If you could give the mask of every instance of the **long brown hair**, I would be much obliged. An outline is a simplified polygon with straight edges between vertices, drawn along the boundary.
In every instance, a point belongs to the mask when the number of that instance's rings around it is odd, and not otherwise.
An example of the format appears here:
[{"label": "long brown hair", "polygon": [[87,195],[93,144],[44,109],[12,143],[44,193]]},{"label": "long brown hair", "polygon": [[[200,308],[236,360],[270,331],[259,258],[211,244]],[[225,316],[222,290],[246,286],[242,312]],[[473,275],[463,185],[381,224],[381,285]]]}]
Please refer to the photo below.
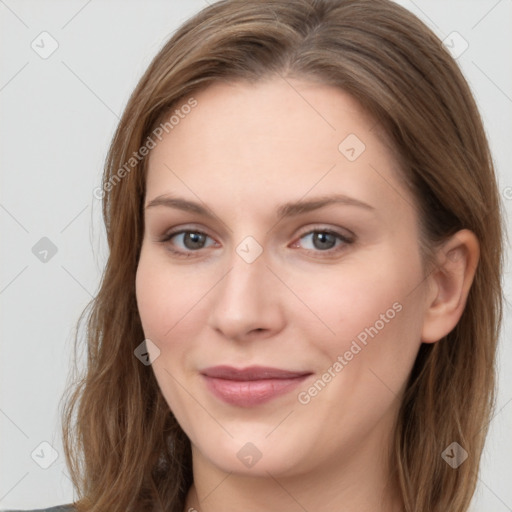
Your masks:
[{"label": "long brown hair", "polygon": [[[135,277],[143,234],[143,208],[147,159],[138,154],[164,116],[213,82],[242,80],[254,82],[269,77],[297,77],[335,86],[351,94],[367,109],[388,135],[400,163],[401,175],[416,201],[421,227],[420,245],[425,265],[425,277],[434,268],[433,251],[440,242],[464,227],[474,232],[480,243],[480,259],[464,311],[458,325],[441,341],[421,346],[404,395],[390,457],[395,472],[389,477],[398,484],[405,512],[466,512],[476,485],[479,463],[495,396],[495,352],[502,317],[503,215],[488,143],[472,94],[459,68],[437,37],[413,14],[389,0],[224,0],[209,6],[182,25],[153,60],[129,100],[109,149],[102,186],[103,213],[110,253],[98,293],[80,318],[80,324],[87,314],[87,368],[71,385],[63,411],[63,437],[66,460],[79,498],[75,504],[78,511],[124,512],[150,510],[182,512],[192,475],[190,443],[165,402],[150,366],[143,365],[133,354],[144,338],[135,298]],[[470,455],[456,470],[449,466],[440,455],[453,442],[459,443]],[[140,157],[127,168],[126,164],[135,153]]]}]

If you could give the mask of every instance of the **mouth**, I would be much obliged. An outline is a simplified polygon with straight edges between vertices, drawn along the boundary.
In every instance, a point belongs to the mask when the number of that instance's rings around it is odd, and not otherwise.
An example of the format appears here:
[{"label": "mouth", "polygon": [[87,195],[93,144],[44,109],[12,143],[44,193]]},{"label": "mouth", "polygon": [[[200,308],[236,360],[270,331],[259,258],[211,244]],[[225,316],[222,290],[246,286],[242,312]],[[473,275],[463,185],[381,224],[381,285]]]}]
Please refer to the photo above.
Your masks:
[{"label": "mouth", "polygon": [[312,374],[311,372],[285,370],[267,367],[255,366],[239,369],[228,366],[217,366],[202,370],[201,374],[209,391],[219,399],[228,404],[240,407],[252,407],[269,401],[293,390]]}]

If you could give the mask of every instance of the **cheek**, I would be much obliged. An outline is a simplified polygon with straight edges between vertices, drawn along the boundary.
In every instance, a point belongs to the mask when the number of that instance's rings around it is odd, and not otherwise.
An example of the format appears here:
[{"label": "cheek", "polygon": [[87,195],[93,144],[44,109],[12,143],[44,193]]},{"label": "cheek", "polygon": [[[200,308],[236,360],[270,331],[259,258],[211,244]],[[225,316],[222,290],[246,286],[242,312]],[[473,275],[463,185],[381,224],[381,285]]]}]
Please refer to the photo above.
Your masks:
[{"label": "cheek", "polygon": [[174,372],[186,371],[188,367],[187,358],[194,350],[201,330],[207,320],[208,291],[212,286],[211,280],[203,273],[193,270],[193,266],[184,266],[179,269],[169,264],[165,258],[151,250],[142,250],[136,276],[136,298],[144,335],[157,345],[163,357],[158,360],[160,366],[165,361],[165,367]]},{"label": "cheek", "polygon": [[158,257],[151,251],[143,248],[136,274],[136,295],[138,308],[145,335],[149,338],[153,337],[155,341],[162,342],[175,330],[181,319],[185,317],[193,302],[199,300],[197,286],[178,272],[171,273],[170,265],[165,263],[165,258]]},{"label": "cheek", "polygon": [[[345,355],[351,366],[368,366],[392,368],[397,364],[408,366],[414,358],[420,343],[421,323],[421,301],[420,290],[415,290],[421,280],[421,272],[419,262],[410,261],[407,266],[394,254],[381,254],[378,261],[368,262],[364,265],[352,265],[349,272],[340,267],[338,272],[319,278],[304,280],[299,292],[311,310],[315,312],[323,325],[321,327],[322,337],[318,337],[318,323],[311,325],[309,339],[318,339],[315,343],[324,355],[324,363],[334,363],[338,357]],[[301,321],[297,314],[297,322]],[[313,329],[317,333],[314,337]]]},{"label": "cheek", "polygon": [[193,291],[197,288],[197,283],[190,283],[190,279],[183,278],[180,273],[170,273],[169,266],[150,251],[142,250],[136,276],[136,295],[138,308],[145,337],[157,345],[160,353],[151,366],[159,386],[170,408],[190,430],[192,422],[188,420],[189,400],[179,384],[183,379],[183,373],[187,367],[187,357],[192,347],[195,334],[190,330],[196,328],[198,322],[191,322],[192,315],[197,313],[198,293]]},{"label": "cheek", "polygon": [[163,335],[171,326],[167,311],[173,311],[179,302],[173,303],[173,294],[168,292],[171,284],[161,272],[161,267],[142,251],[136,275],[136,292],[137,304],[144,332],[146,337],[158,343],[163,337]]},{"label": "cheek", "polygon": [[[397,316],[397,310],[401,307],[395,303],[403,301],[403,289],[392,276],[393,272],[388,269],[385,277],[378,272],[373,273],[365,268],[358,268],[351,266],[325,275],[302,279],[302,285],[296,289],[296,293],[311,312],[305,317],[303,309],[300,305],[296,307],[295,320],[301,322],[301,318],[313,318],[312,312],[322,324],[322,338],[332,346],[348,341],[362,333],[360,337],[363,342],[365,329],[376,324],[379,331],[391,320]],[[318,322],[314,327],[318,330]]]}]

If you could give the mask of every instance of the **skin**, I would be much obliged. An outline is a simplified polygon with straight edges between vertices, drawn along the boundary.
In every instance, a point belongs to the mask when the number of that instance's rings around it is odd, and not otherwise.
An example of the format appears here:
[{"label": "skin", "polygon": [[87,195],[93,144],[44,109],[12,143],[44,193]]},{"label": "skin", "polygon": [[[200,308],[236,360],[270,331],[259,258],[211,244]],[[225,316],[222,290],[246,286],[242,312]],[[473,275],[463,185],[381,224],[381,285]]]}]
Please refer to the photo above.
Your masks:
[{"label": "skin", "polygon": [[[415,200],[401,184],[393,154],[371,117],[344,91],[306,81],[277,79],[253,83],[214,84],[194,96],[199,104],[151,151],[148,169],[145,216],[145,231],[136,282],[137,299],[144,332],[161,352],[151,365],[164,397],[192,443],[194,479],[184,510],[213,511],[305,510],[401,511],[394,484],[386,485],[389,472],[387,457],[401,396],[421,342],[434,343],[452,330],[462,314],[479,255],[477,238],[468,230],[460,231],[439,249],[437,270],[425,277],[420,258]],[[256,407],[239,407],[223,403],[206,388],[199,370],[220,364],[242,367],[260,365],[314,373],[298,388]],[[306,405],[297,399],[349,350],[354,339],[397,303],[402,307]],[[344,194],[370,205],[372,209],[336,203],[280,220],[275,210],[284,203],[333,194]],[[214,217],[162,205],[148,206],[153,199],[169,194],[202,204]],[[350,134],[356,134],[367,148],[352,162],[337,147]],[[248,235],[255,239],[263,252],[250,264],[235,250]],[[247,442],[255,444],[262,458],[247,468],[236,455]],[[181,234],[163,242],[165,235],[179,229],[206,233],[204,245],[194,245]],[[330,237],[331,245],[315,242],[313,230],[322,233],[327,229],[353,239],[352,244]],[[190,254],[180,258],[172,249]]]}]

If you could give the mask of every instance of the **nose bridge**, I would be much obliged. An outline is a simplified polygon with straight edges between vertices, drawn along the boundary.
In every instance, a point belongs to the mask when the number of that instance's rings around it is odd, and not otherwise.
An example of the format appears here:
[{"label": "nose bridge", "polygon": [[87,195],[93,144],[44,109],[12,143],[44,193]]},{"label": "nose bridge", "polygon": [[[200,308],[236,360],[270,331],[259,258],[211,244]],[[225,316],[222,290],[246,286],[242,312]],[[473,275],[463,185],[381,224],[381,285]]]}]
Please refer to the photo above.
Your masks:
[{"label": "nose bridge", "polygon": [[268,261],[262,247],[255,244],[255,240],[245,239],[234,249],[229,262],[229,269],[217,287],[214,295],[210,318],[210,325],[216,329],[222,331],[227,337],[238,338],[256,329],[272,330],[277,328],[281,321],[277,290],[270,294],[271,282],[273,276],[267,267]]},{"label": "nose bridge", "polygon": [[[233,309],[238,305],[248,311],[247,307],[256,308],[260,307],[265,299],[264,291],[267,286],[269,270],[266,265],[266,259],[261,255],[252,261],[244,259],[244,256],[240,256],[239,252],[236,249],[230,259],[230,268],[219,288],[218,300]],[[268,293],[266,299],[269,300]]]}]

